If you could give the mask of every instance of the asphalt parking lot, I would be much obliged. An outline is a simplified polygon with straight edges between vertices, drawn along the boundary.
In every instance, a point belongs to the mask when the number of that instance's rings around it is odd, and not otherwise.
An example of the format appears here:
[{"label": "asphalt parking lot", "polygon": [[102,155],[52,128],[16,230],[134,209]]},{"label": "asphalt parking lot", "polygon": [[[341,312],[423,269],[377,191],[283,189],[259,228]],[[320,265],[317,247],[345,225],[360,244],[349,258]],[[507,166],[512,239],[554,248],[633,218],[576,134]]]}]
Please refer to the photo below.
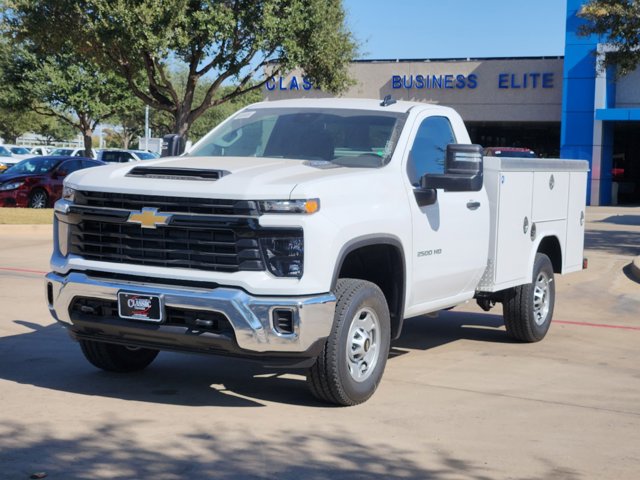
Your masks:
[{"label": "asphalt parking lot", "polygon": [[487,314],[472,304],[432,318],[408,319],[403,336],[395,343],[382,384],[373,398],[361,406],[349,408],[328,407],[312,399],[299,372],[283,372],[232,359],[163,353],[146,371],[126,376],[99,371],[86,362],[79,348],[47,314],[41,273],[48,269],[51,226],[0,226],[0,479],[26,479],[36,472],[46,473],[48,479],[182,479],[186,478],[349,479],[430,479],[637,479],[640,474],[640,288],[628,265],[640,252],[640,208],[590,208],[586,235],[589,270],[558,278],[555,320],[545,341],[537,344],[515,344],[506,337],[498,308]]}]

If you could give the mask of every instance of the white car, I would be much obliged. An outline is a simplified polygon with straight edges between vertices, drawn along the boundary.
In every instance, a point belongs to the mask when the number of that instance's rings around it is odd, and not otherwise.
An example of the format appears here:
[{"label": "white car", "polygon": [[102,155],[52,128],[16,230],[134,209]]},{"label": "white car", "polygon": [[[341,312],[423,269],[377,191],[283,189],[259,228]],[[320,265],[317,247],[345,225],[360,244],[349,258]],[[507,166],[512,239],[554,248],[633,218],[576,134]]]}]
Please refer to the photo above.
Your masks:
[{"label": "white car", "polygon": [[103,150],[99,152],[98,159],[99,160],[109,163],[122,163],[145,160],[152,160],[158,158],[158,155],[147,151],[141,150],[107,149],[109,150]]},{"label": "white car", "polygon": [[43,156],[49,155],[49,151],[50,151],[47,147],[41,146],[35,146],[37,147],[33,147],[29,150],[32,155]]},{"label": "white car", "polygon": [[33,156],[28,148],[21,146],[6,144],[3,146],[10,151],[12,156],[15,160],[15,163],[22,160],[33,157]]},{"label": "white car", "polygon": [[[85,148],[57,148],[52,151],[49,155],[54,156],[74,156],[85,157]],[[98,154],[96,150],[92,149],[92,158],[97,159]]]}]

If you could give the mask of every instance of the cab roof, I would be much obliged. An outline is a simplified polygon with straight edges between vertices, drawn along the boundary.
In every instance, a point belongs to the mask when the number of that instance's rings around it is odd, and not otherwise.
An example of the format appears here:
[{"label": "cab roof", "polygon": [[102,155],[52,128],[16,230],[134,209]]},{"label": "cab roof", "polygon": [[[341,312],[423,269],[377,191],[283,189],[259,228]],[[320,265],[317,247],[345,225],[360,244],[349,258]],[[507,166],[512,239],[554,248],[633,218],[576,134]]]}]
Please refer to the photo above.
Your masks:
[{"label": "cab roof", "polygon": [[283,100],[265,101],[247,106],[248,109],[265,108],[330,108],[379,111],[384,112],[392,112],[405,113],[414,107],[419,107],[423,109],[447,111],[451,110],[447,107],[420,102],[398,101],[392,104],[385,106],[381,105],[383,99],[365,99],[343,98],[324,98],[320,99],[303,98],[299,99]]}]

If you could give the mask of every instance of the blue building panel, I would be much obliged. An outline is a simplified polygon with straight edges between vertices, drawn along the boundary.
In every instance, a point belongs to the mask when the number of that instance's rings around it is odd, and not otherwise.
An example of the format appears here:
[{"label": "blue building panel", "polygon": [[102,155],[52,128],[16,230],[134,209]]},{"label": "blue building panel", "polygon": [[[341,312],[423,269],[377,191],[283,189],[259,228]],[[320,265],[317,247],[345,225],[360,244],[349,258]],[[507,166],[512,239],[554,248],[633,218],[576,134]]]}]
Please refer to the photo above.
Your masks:
[{"label": "blue building panel", "polygon": [[589,44],[569,45],[565,45],[564,70],[564,77],[574,79],[583,78],[593,80],[596,76],[596,44],[590,43]]},{"label": "blue building panel", "polygon": [[567,79],[563,82],[563,103],[562,110],[568,112],[588,112],[593,117],[594,106],[595,86],[594,79],[575,78]]}]

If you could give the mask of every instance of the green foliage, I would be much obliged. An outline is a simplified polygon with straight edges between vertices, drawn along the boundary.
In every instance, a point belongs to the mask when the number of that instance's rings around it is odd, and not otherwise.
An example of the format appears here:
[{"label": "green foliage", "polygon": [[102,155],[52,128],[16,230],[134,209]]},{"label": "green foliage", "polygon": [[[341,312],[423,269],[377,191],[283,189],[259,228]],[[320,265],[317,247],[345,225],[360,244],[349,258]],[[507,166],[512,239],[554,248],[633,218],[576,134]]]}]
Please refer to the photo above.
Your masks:
[{"label": "green foliage", "polygon": [[[115,72],[126,81],[131,91],[147,105],[170,116],[173,132],[185,134],[207,110],[233,100],[244,93],[261,89],[268,79],[300,67],[315,84],[328,91],[339,92],[350,84],[347,68],[356,51],[356,45],[344,22],[345,13],[339,0],[8,0],[5,14],[15,36],[46,45],[50,52],[64,51],[74,56],[95,62],[102,71]],[[172,73],[181,69],[185,71],[184,84],[177,83]],[[207,85],[201,99],[195,100],[196,91],[203,85]],[[222,90],[230,84],[233,88]]]},{"label": "green foliage", "polygon": [[582,35],[598,34],[606,37],[606,42],[614,47],[612,51],[607,53],[600,67],[617,66],[617,75],[622,76],[636,69],[640,61],[640,0],[589,0],[581,9],[578,15],[590,22],[579,31]]}]

